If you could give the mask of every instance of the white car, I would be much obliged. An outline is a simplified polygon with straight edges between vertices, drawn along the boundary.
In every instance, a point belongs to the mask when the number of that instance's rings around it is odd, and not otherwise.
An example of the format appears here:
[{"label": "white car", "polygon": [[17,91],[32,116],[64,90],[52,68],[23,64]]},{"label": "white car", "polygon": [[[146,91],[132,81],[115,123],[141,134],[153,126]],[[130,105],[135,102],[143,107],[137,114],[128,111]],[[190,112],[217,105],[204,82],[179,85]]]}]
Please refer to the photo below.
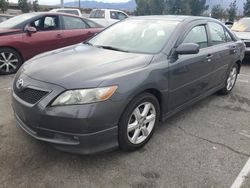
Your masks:
[{"label": "white car", "polygon": [[89,18],[95,22],[103,26],[103,27],[107,27],[121,20],[128,18],[128,15],[124,12],[119,10],[107,9],[93,9],[90,14]]},{"label": "white car", "polygon": [[76,15],[82,17],[82,14],[80,10],[78,9],[64,8],[60,8],[58,9],[53,9],[49,12],[55,12],[64,13]]},{"label": "white car", "polygon": [[243,40],[246,46],[246,55],[249,56],[250,54],[250,17],[246,17],[239,20],[239,21],[235,23],[231,29],[239,39]]}]

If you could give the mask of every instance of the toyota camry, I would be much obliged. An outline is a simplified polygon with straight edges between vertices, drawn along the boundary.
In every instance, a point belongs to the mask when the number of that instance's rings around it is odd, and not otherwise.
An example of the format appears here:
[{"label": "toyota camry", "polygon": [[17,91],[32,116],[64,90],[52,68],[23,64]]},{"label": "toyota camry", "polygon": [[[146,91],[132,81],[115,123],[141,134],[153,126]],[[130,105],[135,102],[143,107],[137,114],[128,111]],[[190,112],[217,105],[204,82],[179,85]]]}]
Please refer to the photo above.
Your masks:
[{"label": "toyota camry", "polygon": [[87,154],[110,150],[118,147],[124,150],[136,150],[148,142],[159,122],[200,100],[214,93],[229,94],[234,87],[245,51],[245,44],[234,36],[228,28],[218,21],[210,18],[181,16],[147,16],[145,17],[134,17],[118,23],[106,29],[87,42],[56,50],[36,56],[23,65],[16,75],[13,86],[12,96],[12,104],[18,125],[27,133],[36,139],[50,143],[58,149],[69,152]]}]

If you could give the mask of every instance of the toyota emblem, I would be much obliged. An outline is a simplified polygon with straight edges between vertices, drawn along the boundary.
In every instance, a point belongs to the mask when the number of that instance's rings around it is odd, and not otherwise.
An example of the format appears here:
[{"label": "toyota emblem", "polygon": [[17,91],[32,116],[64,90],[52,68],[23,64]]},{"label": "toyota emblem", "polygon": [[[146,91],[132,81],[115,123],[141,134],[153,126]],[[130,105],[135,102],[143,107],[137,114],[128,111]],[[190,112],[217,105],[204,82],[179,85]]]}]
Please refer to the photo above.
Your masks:
[{"label": "toyota emblem", "polygon": [[17,89],[21,89],[23,87],[24,83],[23,79],[18,79],[16,83],[16,85]]}]

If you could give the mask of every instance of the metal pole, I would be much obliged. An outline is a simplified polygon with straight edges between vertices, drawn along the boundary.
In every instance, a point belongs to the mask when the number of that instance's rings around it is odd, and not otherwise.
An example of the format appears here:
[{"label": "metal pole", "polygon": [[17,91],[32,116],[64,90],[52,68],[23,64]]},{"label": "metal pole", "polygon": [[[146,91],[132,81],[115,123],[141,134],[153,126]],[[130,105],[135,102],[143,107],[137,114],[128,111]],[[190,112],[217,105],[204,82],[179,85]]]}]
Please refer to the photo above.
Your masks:
[{"label": "metal pole", "polygon": [[79,0],[79,9],[81,9],[81,0]]},{"label": "metal pole", "polygon": [[64,0],[61,0],[61,8],[64,8]]}]

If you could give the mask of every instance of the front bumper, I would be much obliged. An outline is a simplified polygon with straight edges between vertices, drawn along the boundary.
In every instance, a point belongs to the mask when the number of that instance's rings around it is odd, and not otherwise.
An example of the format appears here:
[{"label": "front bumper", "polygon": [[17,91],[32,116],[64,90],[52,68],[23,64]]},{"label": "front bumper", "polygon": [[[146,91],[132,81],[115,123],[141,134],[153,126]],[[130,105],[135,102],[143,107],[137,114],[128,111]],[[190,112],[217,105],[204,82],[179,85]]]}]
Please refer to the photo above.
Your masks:
[{"label": "front bumper", "polygon": [[20,119],[16,113],[15,112],[15,116],[17,124],[20,128],[21,128],[28,134],[34,138],[38,140],[50,143],[56,148],[62,151],[71,152],[71,153],[88,154],[98,153],[104,151],[108,151],[117,148],[118,146],[117,131],[118,133],[117,127],[114,127],[109,129],[94,133],[90,134],[71,134],[45,129],[37,129],[37,131],[35,131],[30,128]]},{"label": "front bumper", "polygon": [[[53,144],[57,148],[64,151],[83,154],[89,154],[96,153],[112,149],[118,147],[118,122],[124,108],[125,102],[108,100],[104,102],[82,105],[74,105],[68,106],[52,107],[49,105],[52,100],[65,89],[59,86],[35,80],[24,75],[21,76],[24,81],[24,88],[34,87],[42,90],[46,87],[48,94],[40,100],[34,104],[30,104],[19,97],[18,92],[14,89],[12,92],[12,105],[17,123],[24,131],[36,139]],[[14,82],[13,88],[15,88],[16,79]]]}]

